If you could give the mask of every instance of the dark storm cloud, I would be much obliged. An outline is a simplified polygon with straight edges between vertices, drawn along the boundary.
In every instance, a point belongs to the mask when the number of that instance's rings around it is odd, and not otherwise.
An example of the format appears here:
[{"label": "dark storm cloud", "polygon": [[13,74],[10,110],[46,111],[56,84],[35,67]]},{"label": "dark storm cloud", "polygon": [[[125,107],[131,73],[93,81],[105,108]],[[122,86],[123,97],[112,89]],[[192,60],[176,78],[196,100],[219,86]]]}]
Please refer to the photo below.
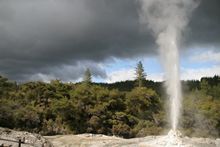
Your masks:
[{"label": "dark storm cloud", "polygon": [[[90,67],[96,76],[105,77],[106,75],[105,71],[97,64],[105,61],[112,57],[127,58],[142,55],[151,55],[156,53],[154,41],[150,33],[141,29],[138,16],[139,6],[136,0],[46,0],[0,0],[0,72],[10,78],[18,80],[37,79],[48,76],[48,78],[58,78],[62,80],[77,79],[81,76],[86,67]],[[189,36],[186,42],[188,45],[203,44],[217,44],[219,41],[219,17],[219,0],[213,0],[211,1],[203,0],[193,16],[190,25],[189,30],[186,36]]]},{"label": "dark storm cloud", "polygon": [[219,51],[220,41],[220,11],[219,7],[220,5],[220,1],[218,0],[202,0],[199,6],[194,12],[192,16],[191,21],[189,24],[189,28],[185,37],[186,39],[186,44],[189,45],[194,45],[203,46],[210,45],[215,46]]}]

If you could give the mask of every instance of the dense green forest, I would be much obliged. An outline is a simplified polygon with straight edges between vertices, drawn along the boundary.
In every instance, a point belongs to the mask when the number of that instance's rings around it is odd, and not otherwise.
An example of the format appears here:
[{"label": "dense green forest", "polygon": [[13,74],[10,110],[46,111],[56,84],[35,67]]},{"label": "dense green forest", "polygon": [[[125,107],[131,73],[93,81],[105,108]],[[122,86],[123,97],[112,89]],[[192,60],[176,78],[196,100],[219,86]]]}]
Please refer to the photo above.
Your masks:
[{"label": "dense green forest", "polygon": [[[24,130],[39,133],[44,135],[67,134],[71,133],[75,134],[84,133],[97,133],[120,136],[125,138],[138,137],[149,135],[157,135],[164,132],[169,129],[169,123],[166,114],[166,104],[167,100],[166,95],[163,89],[163,83],[150,81],[142,79],[141,84],[139,79],[132,81],[118,82],[113,84],[99,83],[92,83],[88,70],[86,75],[82,83],[64,83],[58,80],[54,80],[49,83],[39,82],[16,83],[11,81],[4,77],[0,76],[0,126],[18,130]],[[184,97],[183,108],[181,123],[181,130],[184,134],[189,136],[216,137],[220,137],[220,76],[216,76],[209,78],[203,78],[199,81],[182,81]]]}]

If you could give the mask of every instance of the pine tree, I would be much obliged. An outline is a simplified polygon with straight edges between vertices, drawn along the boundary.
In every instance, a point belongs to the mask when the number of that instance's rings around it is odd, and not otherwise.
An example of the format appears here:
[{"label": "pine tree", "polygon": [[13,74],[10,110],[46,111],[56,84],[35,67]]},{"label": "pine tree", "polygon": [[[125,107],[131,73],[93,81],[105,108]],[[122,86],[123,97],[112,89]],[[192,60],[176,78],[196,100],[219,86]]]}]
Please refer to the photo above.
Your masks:
[{"label": "pine tree", "polygon": [[92,82],[92,76],[89,68],[87,68],[84,74],[83,81],[84,83],[89,84]]},{"label": "pine tree", "polygon": [[145,74],[143,66],[141,61],[139,61],[136,68],[136,79],[138,83],[138,87],[142,87],[143,85],[143,81],[145,80],[146,74]]}]

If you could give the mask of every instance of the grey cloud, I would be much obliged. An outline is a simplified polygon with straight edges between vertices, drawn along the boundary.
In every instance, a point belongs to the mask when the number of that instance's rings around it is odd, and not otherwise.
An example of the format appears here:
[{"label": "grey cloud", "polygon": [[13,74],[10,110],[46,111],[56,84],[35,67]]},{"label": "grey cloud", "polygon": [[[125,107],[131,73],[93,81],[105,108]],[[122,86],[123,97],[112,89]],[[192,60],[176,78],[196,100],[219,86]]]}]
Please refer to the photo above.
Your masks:
[{"label": "grey cloud", "polygon": [[213,0],[209,1],[205,0],[202,0],[199,6],[194,12],[189,25],[189,28],[185,37],[186,39],[186,44],[190,46],[191,45],[205,46],[209,45],[216,46],[217,50],[219,48],[220,44],[220,26],[219,28],[220,22],[220,11],[219,7],[220,5],[220,1],[218,0]]},{"label": "grey cloud", "polygon": [[[82,79],[82,76],[87,68],[89,67],[92,74],[97,76],[100,78],[106,78],[107,76],[102,66],[95,64],[97,63],[86,62],[88,61],[84,61],[82,62],[77,62],[77,64],[75,65],[63,65],[59,67],[53,67],[49,69],[48,69],[41,73],[37,73],[30,75],[25,75],[30,78],[27,80],[34,80],[49,81],[54,79],[58,79],[63,81],[66,82],[70,81],[75,82],[77,79],[78,81],[80,76]],[[25,77],[22,77],[24,78],[20,81],[25,80]]]},{"label": "grey cloud", "polygon": [[[19,80],[38,79],[36,75],[46,75],[66,81],[79,78],[83,72],[85,67],[89,67],[94,69],[94,75],[104,77],[106,76],[104,69],[95,65],[106,62],[110,57],[127,58],[142,55],[154,55],[157,51],[154,39],[148,31],[143,31],[140,26],[138,13],[139,9],[139,5],[136,0],[45,0],[1,0],[0,5],[0,72],[12,79]],[[190,30],[185,34],[188,38],[185,42],[187,46],[198,44],[218,44],[220,39],[219,18],[219,0],[211,0],[213,1],[202,0],[201,4],[194,14],[189,25]],[[88,64],[90,62],[93,64]]]}]

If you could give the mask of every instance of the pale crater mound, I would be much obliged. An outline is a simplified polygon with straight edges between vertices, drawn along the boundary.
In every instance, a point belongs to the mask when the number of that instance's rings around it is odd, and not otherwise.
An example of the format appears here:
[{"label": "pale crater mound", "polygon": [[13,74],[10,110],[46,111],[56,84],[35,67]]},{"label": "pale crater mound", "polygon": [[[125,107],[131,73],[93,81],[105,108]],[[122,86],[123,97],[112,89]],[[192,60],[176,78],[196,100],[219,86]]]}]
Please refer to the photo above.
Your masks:
[{"label": "pale crater mound", "polygon": [[47,136],[46,138],[50,140],[54,146],[55,147],[220,147],[220,139],[199,138],[195,138],[183,137],[181,133],[179,131],[175,131],[171,130],[168,134],[169,135],[161,136],[149,136],[141,138],[125,139],[113,136],[97,135],[92,134],[70,135],[69,135]]}]

